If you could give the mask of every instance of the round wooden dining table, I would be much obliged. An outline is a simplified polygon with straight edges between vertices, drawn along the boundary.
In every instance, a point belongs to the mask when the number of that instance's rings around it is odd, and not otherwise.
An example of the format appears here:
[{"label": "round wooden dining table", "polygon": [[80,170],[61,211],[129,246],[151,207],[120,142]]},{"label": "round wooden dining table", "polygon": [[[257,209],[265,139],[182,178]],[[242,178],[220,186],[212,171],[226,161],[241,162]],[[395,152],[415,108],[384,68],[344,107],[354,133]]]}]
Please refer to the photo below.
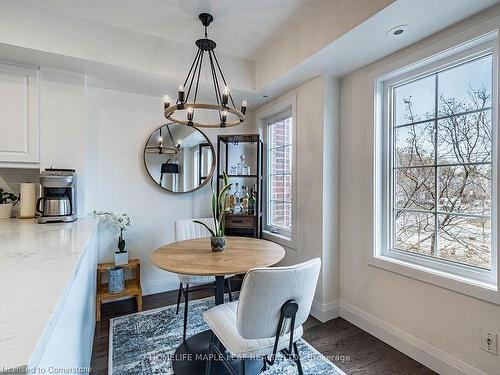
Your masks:
[{"label": "round wooden dining table", "polygon": [[[253,268],[273,266],[285,257],[285,249],[278,244],[260,239],[244,237],[226,237],[226,244],[224,252],[212,252],[210,242],[210,237],[180,241],[168,244],[154,251],[151,256],[151,262],[158,268],[179,274],[215,277],[215,305],[224,304],[224,275],[242,274]],[[197,334],[187,339],[178,347],[172,359],[173,370],[176,375],[191,374],[204,374],[211,334],[210,330]],[[222,374],[231,373],[220,363],[213,363],[212,374]]]}]

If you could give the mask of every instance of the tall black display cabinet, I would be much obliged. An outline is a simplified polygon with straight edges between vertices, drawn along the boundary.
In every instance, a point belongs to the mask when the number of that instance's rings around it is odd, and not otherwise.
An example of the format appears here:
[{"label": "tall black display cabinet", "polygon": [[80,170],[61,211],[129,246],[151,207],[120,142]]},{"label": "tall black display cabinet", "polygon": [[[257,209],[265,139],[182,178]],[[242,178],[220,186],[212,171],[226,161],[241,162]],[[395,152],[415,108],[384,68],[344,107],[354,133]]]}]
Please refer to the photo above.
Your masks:
[{"label": "tall black display cabinet", "polygon": [[[262,234],[262,208],[263,186],[263,143],[258,134],[237,134],[233,135],[219,135],[217,143],[217,175],[218,179],[217,194],[222,187],[223,179],[223,170],[227,173],[232,184],[232,193],[236,192],[234,191],[237,182],[240,190],[245,185],[249,190],[254,189],[256,194],[255,199],[255,208],[253,213],[228,213],[226,216],[226,235],[233,236],[241,236],[261,238]],[[243,154],[246,167],[241,175],[242,169],[238,170],[238,163],[242,163],[241,156]]]}]

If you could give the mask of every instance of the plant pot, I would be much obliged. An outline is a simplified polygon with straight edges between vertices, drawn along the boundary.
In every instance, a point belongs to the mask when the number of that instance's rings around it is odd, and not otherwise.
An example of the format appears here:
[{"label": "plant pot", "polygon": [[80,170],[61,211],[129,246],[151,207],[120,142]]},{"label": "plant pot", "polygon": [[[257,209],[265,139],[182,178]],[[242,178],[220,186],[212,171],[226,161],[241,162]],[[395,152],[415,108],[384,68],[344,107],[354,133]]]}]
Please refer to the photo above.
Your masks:
[{"label": "plant pot", "polygon": [[122,292],[125,288],[125,284],[123,268],[119,267],[109,268],[109,277],[108,292],[115,294]]},{"label": "plant pot", "polygon": [[126,251],[124,252],[115,252],[115,266],[128,264],[128,252]]},{"label": "plant pot", "polygon": [[13,203],[8,203],[4,204],[0,204],[0,219],[6,219],[11,218]]},{"label": "plant pot", "polygon": [[211,237],[211,247],[212,251],[216,252],[220,252],[224,251],[225,247],[225,237]]}]

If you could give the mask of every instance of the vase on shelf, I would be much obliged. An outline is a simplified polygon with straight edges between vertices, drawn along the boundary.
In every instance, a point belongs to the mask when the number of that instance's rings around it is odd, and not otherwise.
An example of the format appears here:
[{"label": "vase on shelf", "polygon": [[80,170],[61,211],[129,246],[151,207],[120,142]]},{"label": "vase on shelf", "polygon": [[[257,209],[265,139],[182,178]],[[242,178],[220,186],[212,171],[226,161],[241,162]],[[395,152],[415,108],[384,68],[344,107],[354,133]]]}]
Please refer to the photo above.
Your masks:
[{"label": "vase on shelf", "polygon": [[237,174],[240,175],[246,175],[247,173],[247,165],[245,161],[245,157],[244,155],[240,155],[240,162],[237,163]]},{"label": "vase on shelf", "polygon": [[111,293],[115,294],[120,293],[125,289],[125,285],[123,268],[121,267],[115,267],[109,269],[109,277],[108,292]]}]

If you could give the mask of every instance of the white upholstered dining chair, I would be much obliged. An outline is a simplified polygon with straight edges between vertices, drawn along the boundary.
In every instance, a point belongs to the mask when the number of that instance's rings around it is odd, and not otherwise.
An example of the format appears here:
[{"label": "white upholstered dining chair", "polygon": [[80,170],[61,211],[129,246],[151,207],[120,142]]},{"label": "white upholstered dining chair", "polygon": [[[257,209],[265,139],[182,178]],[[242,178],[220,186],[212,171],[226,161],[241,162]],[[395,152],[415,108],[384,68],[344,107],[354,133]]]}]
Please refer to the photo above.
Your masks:
[{"label": "white upholstered dining chair", "polygon": [[[209,358],[222,358],[230,372],[237,374],[233,368],[229,365],[228,360],[215,341],[215,337],[223,345],[230,357],[241,360],[241,374],[245,374],[245,359],[259,357],[263,358],[263,370],[269,365],[273,365],[278,351],[296,363],[299,375],[303,373],[296,341],[300,339],[303,333],[302,325],[308,317],[312,303],[320,270],[321,262],[318,257],[309,261],[292,266],[282,267],[258,268],[248,271],[243,281],[238,301],[216,306],[206,311],[203,315],[205,320],[212,330],[212,335]],[[211,366],[211,361],[207,361],[206,375],[210,374]],[[216,355],[212,356],[214,350]]]},{"label": "white upholstered dining chair", "polygon": [[[187,322],[188,314],[189,292],[209,287],[215,282],[215,278],[212,276],[201,276],[177,274],[180,281],[177,299],[177,303],[176,314],[178,314],[181,297],[182,294],[184,297],[184,314],[183,337],[184,341],[186,338]],[[203,226],[192,221],[196,219],[179,219],[174,223],[175,231],[175,240],[179,241],[210,236],[209,231]],[[230,279],[233,275],[227,275],[225,279],[228,291],[230,301],[232,301],[232,295]],[[215,227],[212,218],[203,218],[195,220],[203,222],[211,228]]]}]

